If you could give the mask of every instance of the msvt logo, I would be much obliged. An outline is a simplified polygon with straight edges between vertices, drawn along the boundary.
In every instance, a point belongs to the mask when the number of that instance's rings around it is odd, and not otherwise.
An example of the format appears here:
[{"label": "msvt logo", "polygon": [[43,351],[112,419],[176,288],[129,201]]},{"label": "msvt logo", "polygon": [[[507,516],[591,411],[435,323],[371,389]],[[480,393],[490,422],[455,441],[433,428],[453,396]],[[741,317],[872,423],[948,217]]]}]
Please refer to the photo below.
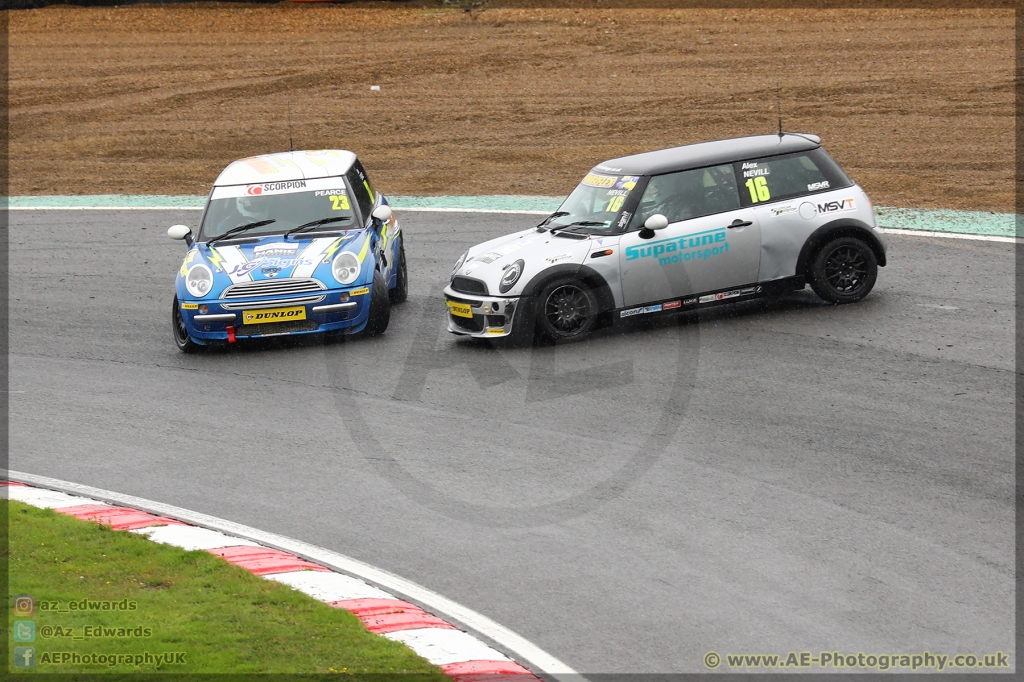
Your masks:
[{"label": "msvt logo", "polygon": [[727,240],[726,227],[706,231],[658,241],[643,245],[630,246],[626,248],[626,261],[647,258],[657,258],[661,266],[697,259],[705,259],[728,252],[729,248]]},{"label": "msvt logo", "polygon": [[817,210],[819,214],[825,214],[844,211],[855,210],[854,198],[848,198],[843,200],[831,201],[817,205]]}]

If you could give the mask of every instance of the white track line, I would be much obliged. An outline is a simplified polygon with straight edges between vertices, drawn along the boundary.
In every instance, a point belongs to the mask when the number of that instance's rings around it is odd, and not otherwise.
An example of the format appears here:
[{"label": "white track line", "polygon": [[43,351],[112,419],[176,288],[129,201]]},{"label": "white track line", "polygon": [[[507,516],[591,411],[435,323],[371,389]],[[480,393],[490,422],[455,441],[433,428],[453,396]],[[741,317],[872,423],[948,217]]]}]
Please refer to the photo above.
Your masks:
[{"label": "white track line", "polygon": [[894,228],[881,228],[885,234],[893,234],[909,236],[945,238],[967,240],[974,240],[1007,243],[1024,243],[1024,239],[1013,237],[986,235],[917,230],[910,230]]},{"label": "white track line", "polygon": [[336,552],[300,541],[186,509],[137,497],[47,477],[15,471],[7,471],[8,480],[34,485],[71,494],[76,494],[102,501],[137,508],[236,536],[291,553],[380,586],[418,603],[490,640],[538,673],[563,682],[585,682],[585,678],[567,665],[524,638],[487,617],[409,580]]},{"label": "white track line", "polygon": [[[908,236],[943,238],[1010,243],[1024,243],[1024,238],[973,234],[891,228],[882,228],[885,233]],[[487,214],[551,215],[548,211],[498,209],[464,208],[421,207],[394,207],[400,212],[478,213]],[[183,207],[179,206],[155,207],[123,207],[79,206],[77,207],[7,207],[13,211],[62,210],[156,210],[160,211],[181,210],[202,210],[202,207]]]}]

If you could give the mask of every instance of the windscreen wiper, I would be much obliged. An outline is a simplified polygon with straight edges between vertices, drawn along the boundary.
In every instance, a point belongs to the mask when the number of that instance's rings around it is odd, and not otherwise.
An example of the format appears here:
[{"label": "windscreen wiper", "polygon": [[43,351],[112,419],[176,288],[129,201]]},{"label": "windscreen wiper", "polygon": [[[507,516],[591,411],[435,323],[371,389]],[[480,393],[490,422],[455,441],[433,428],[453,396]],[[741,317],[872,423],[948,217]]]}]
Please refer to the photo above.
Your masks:
[{"label": "windscreen wiper", "polygon": [[268,219],[235,227],[230,229],[223,234],[212,239],[206,242],[207,246],[236,234],[258,227],[276,222],[276,219]]},{"label": "windscreen wiper", "polygon": [[541,223],[537,225],[537,228],[542,228],[552,220],[552,219],[571,214],[567,211],[558,211],[546,217]]},{"label": "windscreen wiper", "polygon": [[346,216],[337,216],[335,217],[329,217],[309,222],[298,226],[284,233],[283,237],[286,238],[290,235],[321,225],[337,222],[350,220],[350,218]]}]

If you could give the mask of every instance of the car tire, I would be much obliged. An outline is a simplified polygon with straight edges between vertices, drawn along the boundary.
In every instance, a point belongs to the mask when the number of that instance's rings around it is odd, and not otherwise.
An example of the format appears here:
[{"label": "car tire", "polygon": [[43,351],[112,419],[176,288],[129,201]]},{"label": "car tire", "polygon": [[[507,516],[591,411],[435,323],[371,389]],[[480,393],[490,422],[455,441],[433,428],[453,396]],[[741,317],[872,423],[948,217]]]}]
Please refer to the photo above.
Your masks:
[{"label": "car tire", "polygon": [[389,299],[392,304],[402,303],[406,301],[408,297],[408,278],[405,251],[404,250],[404,239],[402,239],[399,244],[397,263],[396,285],[389,293]]},{"label": "car tire", "polygon": [[172,309],[172,334],[175,344],[179,351],[188,354],[194,353],[199,349],[200,345],[193,341],[189,334],[184,322],[176,295],[173,300]]},{"label": "car tire", "polygon": [[390,322],[390,302],[386,282],[378,269],[374,274],[370,298],[369,318],[363,331],[368,335],[375,336],[384,333]]},{"label": "car tire", "polygon": [[544,338],[558,342],[577,341],[586,337],[596,323],[599,315],[597,298],[589,287],[573,277],[562,277],[552,280],[543,287],[536,299],[534,310],[537,329]]},{"label": "car tire", "polygon": [[872,248],[862,240],[855,237],[841,237],[826,243],[817,253],[812,261],[810,283],[817,295],[826,301],[834,304],[851,303],[862,300],[872,289],[876,281],[878,268],[876,255]]}]

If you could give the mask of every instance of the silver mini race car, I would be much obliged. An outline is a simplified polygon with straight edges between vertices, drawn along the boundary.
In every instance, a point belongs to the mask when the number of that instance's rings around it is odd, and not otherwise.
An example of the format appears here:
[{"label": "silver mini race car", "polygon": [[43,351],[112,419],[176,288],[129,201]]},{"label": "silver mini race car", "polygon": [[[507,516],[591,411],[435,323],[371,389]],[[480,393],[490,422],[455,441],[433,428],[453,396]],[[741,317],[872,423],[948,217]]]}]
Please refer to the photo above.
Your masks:
[{"label": "silver mini race car", "polygon": [[594,167],[560,207],[536,227],[474,246],[458,260],[445,291],[449,332],[478,338],[537,333],[552,340],[579,340],[597,325],[632,316],[668,313],[802,289],[808,282],[821,298],[835,304],[862,300],[875,284],[878,267],[886,264],[885,237],[875,223],[871,201],[824,150],[817,135],[781,133],[688,145],[609,160]]}]

